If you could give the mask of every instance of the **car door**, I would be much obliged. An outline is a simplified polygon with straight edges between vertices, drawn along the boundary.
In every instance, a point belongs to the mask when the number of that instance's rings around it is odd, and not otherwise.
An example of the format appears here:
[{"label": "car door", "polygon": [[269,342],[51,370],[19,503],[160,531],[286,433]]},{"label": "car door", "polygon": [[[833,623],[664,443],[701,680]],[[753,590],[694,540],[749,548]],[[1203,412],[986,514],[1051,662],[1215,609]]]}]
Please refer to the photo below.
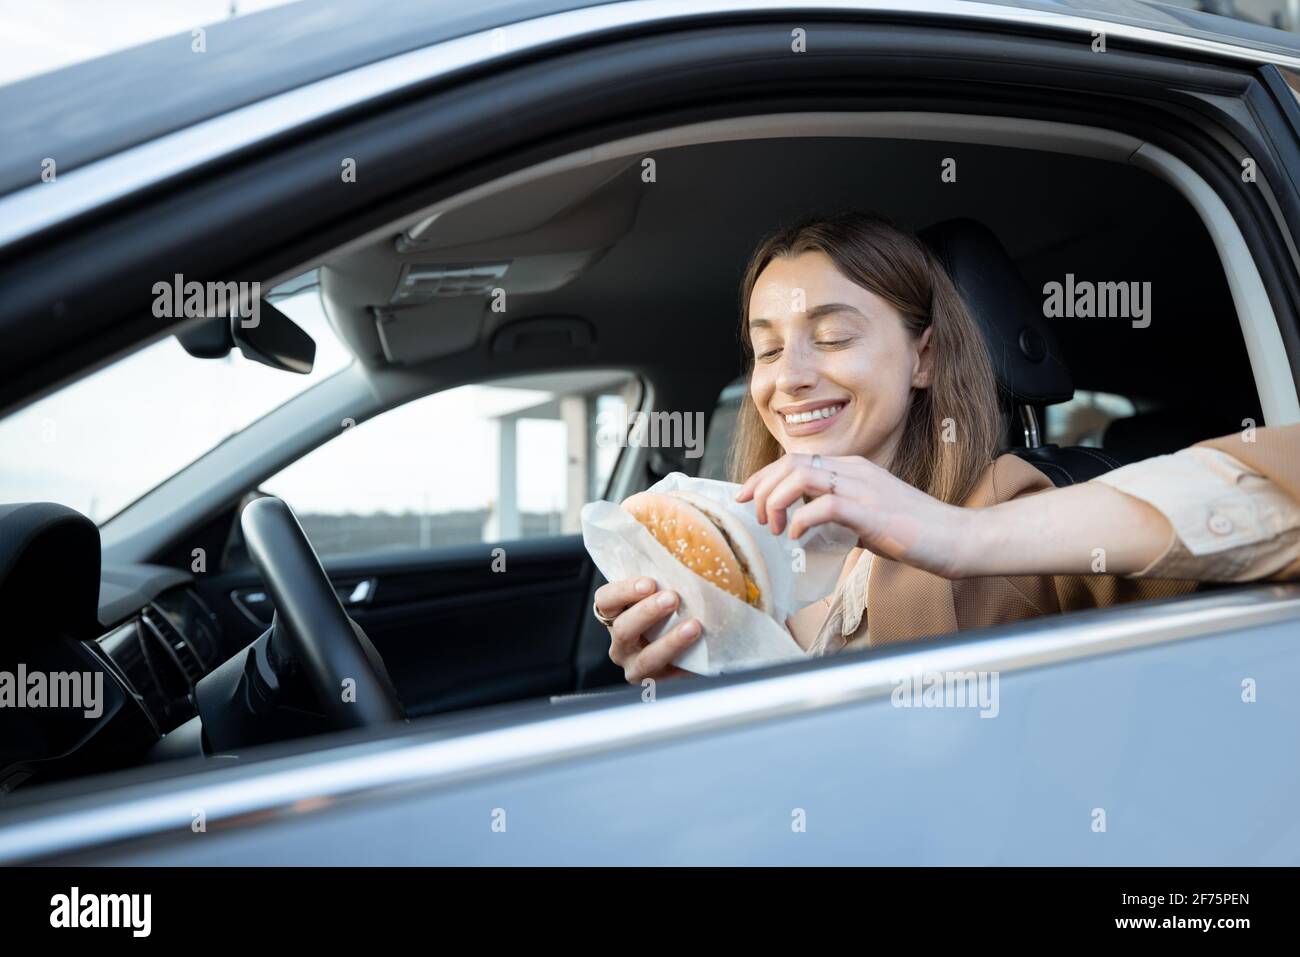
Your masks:
[{"label": "car door", "polygon": [[[1290,811],[1300,794],[1300,766],[1289,757],[1300,706],[1288,690],[1299,678],[1300,586],[1274,586],[1019,623],[935,643],[879,649],[707,681],[666,682],[652,700],[636,688],[554,704],[521,703],[420,723],[403,736],[371,733],[334,742],[283,746],[248,765],[208,771],[168,766],[106,782],[95,794],[50,793],[0,812],[0,863],[159,865],[495,864],[1024,865],[1293,865],[1300,861],[1300,840]],[[962,702],[915,693],[921,682],[955,675],[987,690]],[[197,841],[189,829],[193,807],[206,808],[209,833]]]}]

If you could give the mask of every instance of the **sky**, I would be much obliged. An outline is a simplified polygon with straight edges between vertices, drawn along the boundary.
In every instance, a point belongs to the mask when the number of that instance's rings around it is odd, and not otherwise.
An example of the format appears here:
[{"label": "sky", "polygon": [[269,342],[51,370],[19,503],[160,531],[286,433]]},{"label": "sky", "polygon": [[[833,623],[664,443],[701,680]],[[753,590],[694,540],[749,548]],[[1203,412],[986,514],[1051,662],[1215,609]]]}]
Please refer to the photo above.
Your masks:
[{"label": "sky", "polygon": [[284,5],[297,0],[0,0],[0,85],[139,44],[229,19],[233,7],[237,16]]},{"label": "sky", "polygon": [[[345,365],[351,359],[328,326],[315,289],[276,304],[310,332],[318,345],[316,369],[307,377],[271,370],[234,353],[224,360],[198,360],[187,355],[172,337],[164,338],[0,422],[0,501],[59,501],[101,522],[238,430]],[[469,386],[421,399],[350,429],[264,485],[301,511],[356,512],[483,508],[497,498],[497,425],[492,416],[544,402],[552,393]],[[0,0],[0,85],[228,17],[293,2],[285,0]],[[558,421],[524,420],[518,430],[519,507],[527,511],[553,511],[563,509],[566,461],[564,426]],[[617,450],[600,450],[597,461],[610,467]]]}]

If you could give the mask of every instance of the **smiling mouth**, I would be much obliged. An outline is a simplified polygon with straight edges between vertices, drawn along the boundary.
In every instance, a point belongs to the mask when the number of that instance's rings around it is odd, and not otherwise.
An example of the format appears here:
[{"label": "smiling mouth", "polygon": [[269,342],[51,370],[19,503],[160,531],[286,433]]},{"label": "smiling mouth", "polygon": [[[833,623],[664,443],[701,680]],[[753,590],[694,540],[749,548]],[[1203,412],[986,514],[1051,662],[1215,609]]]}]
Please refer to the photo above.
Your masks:
[{"label": "smiling mouth", "polygon": [[845,406],[844,402],[803,412],[782,415],[783,421],[788,425],[799,425],[811,423],[831,418],[839,413]]}]

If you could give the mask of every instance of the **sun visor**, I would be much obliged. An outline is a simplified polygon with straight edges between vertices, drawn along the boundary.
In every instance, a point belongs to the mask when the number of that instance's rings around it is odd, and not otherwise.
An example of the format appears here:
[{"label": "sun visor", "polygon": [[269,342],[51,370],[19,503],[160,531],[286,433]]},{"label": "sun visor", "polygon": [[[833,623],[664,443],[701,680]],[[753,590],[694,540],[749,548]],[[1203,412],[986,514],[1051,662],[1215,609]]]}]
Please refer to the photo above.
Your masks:
[{"label": "sun visor", "polygon": [[386,237],[320,268],[321,288],[332,324],[358,357],[371,364],[413,364],[468,349],[499,325],[503,314],[491,310],[494,299],[546,294],[562,288],[596,264],[633,227],[644,190],[635,162],[620,158],[513,186],[499,181],[453,199],[395,237]]}]

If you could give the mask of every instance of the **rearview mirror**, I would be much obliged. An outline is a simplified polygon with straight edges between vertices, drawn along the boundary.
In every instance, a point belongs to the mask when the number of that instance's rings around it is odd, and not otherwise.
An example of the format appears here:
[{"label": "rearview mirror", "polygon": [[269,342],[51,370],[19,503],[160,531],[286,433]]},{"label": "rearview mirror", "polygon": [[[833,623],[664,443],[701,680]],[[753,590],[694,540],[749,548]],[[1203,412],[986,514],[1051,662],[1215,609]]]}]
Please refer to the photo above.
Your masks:
[{"label": "rearview mirror", "polygon": [[316,344],[310,335],[285,314],[266,300],[261,300],[254,316],[214,317],[174,336],[189,354],[198,358],[224,358],[235,346],[248,359],[280,370],[303,374],[309,373],[313,369]]}]

